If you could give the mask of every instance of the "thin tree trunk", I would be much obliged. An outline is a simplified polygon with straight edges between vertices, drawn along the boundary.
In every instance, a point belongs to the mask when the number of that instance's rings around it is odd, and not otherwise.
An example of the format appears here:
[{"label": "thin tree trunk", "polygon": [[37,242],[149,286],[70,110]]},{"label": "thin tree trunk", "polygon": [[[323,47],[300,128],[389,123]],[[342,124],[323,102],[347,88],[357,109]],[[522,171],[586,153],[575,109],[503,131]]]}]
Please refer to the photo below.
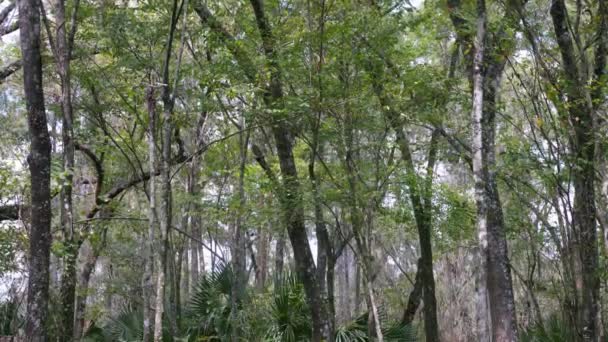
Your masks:
[{"label": "thin tree trunk", "polygon": [[[190,293],[194,293],[199,281],[199,259],[201,256],[201,252],[200,243],[191,239],[189,244],[190,244],[189,252],[190,252],[189,260],[190,264],[190,270],[189,274],[190,278],[189,282],[190,284]],[[199,164],[197,163],[198,157],[193,161],[191,170],[188,177],[188,183],[187,190],[189,195],[193,196],[197,193],[196,188],[196,175],[198,174],[198,170],[193,166]],[[200,228],[200,218],[196,215],[189,213],[187,218],[190,226],[190,233],[195,237],[200,239],[202,236]],[[191,208],[198,209],[198,203],[196,203]]]},{"label": "thin tree trunk", "polygon": [[[77,280],[78,284],[75,300],[74,316],[73,339],[76,341],[80,341],[84,334],[85,322],[86,304],[89,286],[89,282],[101,253],[106,246],[107,238],[107,231],[108,227],[104,226],[101,231],[101,241],[96,245],[89,244],[89,246],[86,246],[86,242],[78,241],[78,248],[83,256],[84,259],[77,275]],[[109,210],[105,208],[100,211],[100,218],[109,217]],[[87,248],[80,248],[84,245]]]},{"label": "thin tree trunk", "polygon": [[84,334],[87,293],[89,288],[89,283],[91,276],[93,273],[98,259],[101,252],[106,246],[106,235],[107,227],[103,227],[102,240],[99,246],[90,246],[90,250],[84,259],[84,261],[78,274],[78,289],[75,301],[75,311],[74,315],[75,317],[73,337],[75,341],[80,341]]},{"label": "thin tree trunk", "polygon": [[256,288],[259,293],[262,293],[266,285],[268,273],[269,241],[269,237],[268,230],[262,227],[258,230],[258,235],[259,237],[257,242],[258,260],[257,262],[258,266],[258,272],[256,272],[256,277],[255,281],[256,285]]},{"label": "thin tree trunk", "polygon": [[[277,192],[283,212],[283,218],[293,250],[297,273],[303,284],[311,313],[313,330],[312,340],[316,342],[324,339],[331,342],[333,338],[329,332],[329,324],[326,301],[323,297],[318,285],[316,277],[316,268],[310,247],[304,221],[304,212],[298,175],[293,152],[293,135],[283,118],[278,116],[272,126],[272,131],[278,156],[282,178],[282,183]],[[265,15],[262,0],[250,0],[254,12],[258,29],[262,39],[262,45],[266,61],[266,68],[270,75],[270,81],[265,90],[264,101],[267,107],[272,110],[282,108],[283,94],[280,68],[277,59],[271,27]],[[239,64],[248,79],[255,83],[257,73],[253,63],[242,51],[228,31],[222,26],[201,1],[196,1],[195,10],[203,23],[207,25],[220,36]]]},{"label": "thin tree trunk", "polygon": [[[564,0],[553,0],[550,12],[558,45],[561,53],[563,70],[566,80],[565,92],[568,98],[567,102],[572,132],[570,142],[574,163],[571,169],[574,186],[574,206],[572,216],[572,223],[581,264],[580,274],[582,278],[581,301],[579,308],[577,330],[582,341],[596,341],[599,329],[597,319],[599,296],[599,287],[597,233],[595,199],[595,144],[594,109],[592,102],[592,98],[584,77],[585,71],[579,70],[587,66],[579,66],[579,59],[584,57],[576,55],[566,7]],[[605,62],[605,46],[606,32],[598,32],[599,55],[596,67],[601,69],[598,76],[602,76]],[[605,12],[600,14],[605,21]]]},{"label": "thin tree trunk", "polygon": [[346,137],[345,146],[346,152],[344,158],[344,166],[347,176],[349,187],[349,194],[348,199],[352,229],[356,244],[357,257],[363,271],[363,280],[366,293],[366,300],[370,317],[370,328],[372,323],[378,340],[383,342],[383,336],[381,328],[381,322],[379,318],[373,294],[373,278],[372,269],[373,257],[369,249],[368,242],[369,236],[365,236],[362,213],[362,209],[358,204],[358,191],[356,170],[354,158],[352,149],[354,141],[353,137],[354,131],[354,124],[352,121],[352,116],[348,114],[347,109],[344,128]]},{"label": "thin tree trunk", "polygon": [[[240,131],[239,138],[239,152],[240,156],[238,185],[237,186],[239,204],[236,215],[236,225],[233,240],[233,258],[234,282],[232,290],[231,302],[233,322],[236,322],[236,317],[246,289],[247,283],[247,267],[246,263],[247,259],[246,251],[247,245],[246,232],[243,226],[243,213],[246,203],[244,184],[245,170],[247,159],[247,153],[249,141],[249,130],[244,132],[246,125],[245,118],[241,115],[239,127]],[[233,330],[231,336],[231,341],[236,342],[240,339],[241,333],[240,327],[236,324],[233,324]]]},{"label": "thin tree trunk", "polygon": [[[61,281],[62,325],[61,323],[60,337],[61,341],[70,341],[73,337],[76,282],[76,265],[78,256],[79,244],[78,232],[75,231],[72,195],[75,158],[75,150],[73,138],[73,114],[71,98],[71,85],[70,64],[73,36],[68,37],[65,4],[65,0],[57,0],[54,4],[55,19],[57,23],[55,52],[57,63],[57,71],[60,77],[61,89],[63,166],[64,176],[60,195],[61,205],[61,224],[66,252],[63,258],[63,269]],[[71,34],[75,33],[75,24],[73,21]],[[77,0],[75,11],[79,5]]]},{"label": "thin tree trunk", "polygon": [[169,83],[169,68],[175,31],[179,16],[178,1],[174,0],[173,2],[169,34],[165,51],[165,56],[162,74],[163,86],[162,85],[163,118],[162,131],[161,178],[159,221],[160,221],[160,246],[156,288],[155,320],[154,333],[154,341],[158,342],[162,341],[163,329],[163,315],[165,308],[165,291],[168,253],[170,249],[169,244],[170,240],[169,236],[171,227],[172,219],[171,176],[171,145],[173,129],[172,120],[172,115],[174,104],[174,98]]},{"label": "thin tree trunk", "polygon": [[25,322],[25,341],[30,342],[47,342],[46,324],[49,294],[49,268],[50,248],[52,237],[50,230],[51,222],[50,189],[50,181],[51,143],[48,131],[44,102],[41,53],[40,48],[40,2],[36,0],[19,0],[20,43],[21,47],[25,98],[28,115],[28,124],[31,144],[28,159],[30,173],[31,209],[31,220],[29,233],[27,311]]},{"label": "thin tree trunk", "polygon": [[143,326],[143,342],[147,342],[151,341],[153,334],[154,315],[152,302],[154,291],[153,279],[154,269],[154,249],[155,233],[157,225],[156,214],[156,178],[155,176],[157,168],[156,163],[156,101],[153,87],[149,86],[146,91],[147,108],[149,117],[148,139],[149,151],[149,161],[150,175],[148,195],[149,197],[149,213],[148,211],[149,224],[147,237],[143,238],[144,244],[144,257],[143,290],[143,313],[144,317]]},{"label": "thin tree trunk", "polygon": [[182,257],[181,252],[177,252],[177,261],[176,258],[175,244],[170,238],[168,245],[167,263],[169,279],[169,292],[168,301],[169,313],[167,316],[170,326],[171,335],[175,337],[178,333],[179,309],[179,304],[180,298],[179,293],[180,277]]},{"label": "thin tree trunk", "polygon": [[435,283],[433,271],[432,233],[432,209],[431,204],[433,171],[437,150],[438,133],[434,132],[431,141],[427,171],[426,183],[420,186],[409,142],[404,130],[404,124],[400,118],[400,114],[396,111],[393,99],[388,95],[384,88],[384,73],[382,65],[373,65],[368,62],[368,70],[372,75],[372,79],[374,91],[383,109],[384,114],[395,133],[397,144],[401,153],[401,158],[405,164],[407,175],[405,179],[409,189],[409,196],[413,207],[415,220],[420,243],[420,250],[422,261],[418,264],[422,267],[420,271],[422,281],[424,306],[425,336],[427,342],[439,342],[436,296],[435,298]]},{"label": "thin tree trunk", "polygon": [[280,232],[277,241],[276,239],[275,254],[275,258],[274,285],[276,289],[280,284],[280,280],[282,279],[283,275],[285,252],[285,234],[282,232]]},{"label": "thin tree trunk", "polygon": [[[193,239],[189,239],[182,243],[179,253],[181,253],[181,263],[179,267],[181,271],[179,275],[181,279],[180,284],[180,296],[181,300],[179,303],[179,307],[186,303],[186,302],[190,296],[190,265],[191,261],[190,256],[190,249]],[[189,212],[192,205],[188,204],[186,208],[182,208],[181,229],[187,232],[197,239],[201,238],[193,233],[191,226],[191,216]],[[186,184],[186,191],[188,191],[189,184]],[[188,179],[186,183],[189,183]]]},{"label": "thin tree trunk", "polygon": [[[194,293],[199,282],[199,274],[201,270],[204,272],[204,258],[201,244],[191,238],[190,243],[190,293]],[[191,198],[197,198],[201,190],[198,184],[199,176],[199,170],[201,167],[202,157],[196,156],[192,159],[188,172],[187,187],[187,191]],[[197,200],[188,206],[189,212],[187,217],[190,228],[190,233],[198,239],[202,238],[200,210],[199,200]],[[194,143],[195,148],[204,145],[205,129],[207,121],[207,112],[203,110],[197,122],[196,133]]]}]

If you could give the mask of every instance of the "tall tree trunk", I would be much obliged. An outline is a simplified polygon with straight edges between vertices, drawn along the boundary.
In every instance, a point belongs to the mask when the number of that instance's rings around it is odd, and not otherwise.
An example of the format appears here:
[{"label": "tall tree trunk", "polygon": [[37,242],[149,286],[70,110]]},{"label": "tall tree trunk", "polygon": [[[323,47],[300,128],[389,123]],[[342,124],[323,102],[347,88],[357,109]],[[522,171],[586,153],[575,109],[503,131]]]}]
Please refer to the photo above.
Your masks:
[{"label": "tall tree trunk", "polygon": [[[204,270],[204,263],[203,252],[201,248],[201,244],[194,240],[190,240],[190,293],[194,292],[199,282],[199,269]],[[189,170],[188,179],[187,190],[191,198],[197,198],[200,190],[198,183],[199,168],[201,167],[201,157],[195,156],[192,160]],[[195,212],[196,214],[189,213],[188,218],[192,236],[199,239],[202,238],[201,223],[201,218],[199,215],[200,210],[199,201],[197,200],[189,206],[191,212]],[[197,124],[195,144],[195,149],[204,144],[204,136],[205,126],[207,119],[207,112],[204,110],[199,119]]]},{"label": "tall tree trunk", "polygon": [[[240,131],[239,136],[239,174],[237,187],[239,202],[236,215],[236,225],[233,240],[233,260],[234,282],[232,290],[231,303],[231,313],[233,322],[236,322],[238,311],[245,293],[247,282],[247,267],[246,263],[247,259],[246,249],[248,244],[246,232],[243,226],[243,213],[246,203],[244,183],[245,171],[247,159],[247,153],[249,141],[249,130],[244,132],[246,125],[245,118],[241,115],[239,127]],[[233,330],[231,336],[231,341],[236,342],[240,339],[241,331],[237,324],[233,324]]]},{"label": "tall tree trunk", "polygon": [[170,250],[169,244],[170,240],[169,236],[172,222],[171,174],[171,145],[173,129],[172,120],[172,114],[174,106],[174,96],[170,87],[169,66],[171,58],[173,42],[180,9],[178,9],[178,0],[173,1],[169,35],[167,39],[162,75],[162,91],[163,111],[161,167],[161,179],[159,221],[160,221],[159,258],[157,274],[154,337],[154,342],[161,342],[163,335],[163,315],[165,308],[165,291],[168,254]]},{"label": "tall tree trunk", "polygon": [[501,203],[496,178],[495,148],[496,112],[496,99],[504,63],[504,59],[493,58],[494,62],[485,62],[486,73],[484,79],[482,131],[483,141],[483,171],[486,179],[487,221],[488,238],[487,242],[488,260],[487,271],[490,307],[492,320],[492,330],[495,341],[517,341],[517,324],[511,270],[509,263],[508,249]]},{"label": "tall tree trunk", "polygon": [[487,14],[484,0],[477,0],[477,29],[472,70],[473,99],[472,120],[472,132],[473,170],[475,182],[475,195],[477,207],[477,225],[479,249],[479,266],[476,298],[477,302],[477,319],[478,339],[483,340],[490,340],[490,331],[494,341],[517,341],[517,331],[514,300],[511,275],[508,258],[508,252],[501,207],[495,175],[495,128],[496,98],[504,63],[504,57],[496,57],[497,52],[486,48],[490,46],[495,47],[497,43],[489,45],[486,30]]},{"label": "tall tree trunk", "polygon": [[[269,73],[270,79],[264,90],[264,101],[268,109],[276,113],[271,127],[278,156],[282,178],[281,187],[276,191],[281,204],[283,218],[294,253],[297,274],[303,284],[311,313],[313,330],[312,340],[316,342],[324,339],[331,342],[333,338],[329,332],[329,322],[326,301],[319,288],[316,275],[316,269],[304,222],[304,211],[298,174],[293,153],[293,135],[288,125],[276,109],[280,109],[284,107],[280,68],[277,58],[272,31],[264,12],[263,0],[250,0],[254,13],[258,30],[262,39],[262,45],[266,61],[266,69]],[[194,8],[202,22],[219,35],[233,55],[246,76],[252,83],[256,83],[257,73],[255,66],[228,32],[211,13],[201,1],[197,1]]]},{"label": "tall tree trunk", "polygon": [[437,135],[433,138],[429,155],[426,184],[420,185],[409,142],[404,130],[404,125],[400,118],[400,114],[396,111],[392,100],[385,91],[383,83],[383,75],[382,66],[370,66],[375,93],[378,98],[386,117],[395,133],[396,141],[406,168],[407,175],[405,180],[409,189],[409,196],[413,207],[415,220],[419,238],[421,258],[420,268],[423,291],[425,331],[426,341],[431,342],[439,341],[436,298],[435,297],[435,283],[433,271],[432,236],[432,222],[431,191],[436,151]]},{"label": "tall tree trunk", "polygon": [[[297,273],[303,284],[311,313],[313,330],[312,339],[315,342],[324,340],[332,342],[333,338],[330,331],[326,301],[319,286],[314,262],[304,222],[304,211],[298,174],[293,153],[293,136],[284,120],[277,116],[272,128],[282,176],[282,186],[280,198],[288,233],[293,250]],[[264,12],[263,0],[250,0],[255,16],[258,29],[262,39],[262,43],[268,69],[270,73],[270,81],[265,93],[265,100],[270,110],[283,107],[283,94],[280,69],[277,58],[272,31]]]},{"label": "tall tree trunk", "polygon": [[171,157],[171,112],[166,105],[162,115],[164,120],[162,128],[163,137],[162,146],[162,153],[161,180],[159,218],[160,227],[159,248],[157,268],[155,313],[154,326],[154,342],[162,342],[163,318],[165,299],[165,292],[167,265],[167,259],[169,248],[169,231],[171,224],[171,199],[170,166],[169,162]]},{"label": "tall tree trunk", "polygon": [[[79,246],[78,242],[79,238],[74,226],[74,216],[72,198],[75,152],[73,137],[73,114],[71,98],[71,86],[70,63],[73,38],[76,23],[72,22],[72,31],[68,38],[65,5],[65,0],[56,0],[54,4],[54,13],[57,24],[56,35],[56,44],[54,49],[57,65],[57,71],[60,78],[61,88],[63,168],[64,173],[60,197],[61,203],[61,224],[66,252],[63,258],[63,269],[61,283],[62,323],[60,333],[60,340],[69,341],[73,337],[76,279],[76,268]],[[79,5],[77,0],[75,11]]]},{"label": "tall tree trunk", "polygon": [[31,210],[31,220],[29,233],[27,311],[25,326],[25,340],[29,342],[47,342],[46,324],[49,294],[49,269],[50,247],[52,238],[50,230],[51,222],[50,189],[50,181],[51,143],[48,131],[44,102],[41,53],[40,48],[40,2],[36,0],[19,0],[20,43],[21,47],[25,98],[28,115],[28,124],[31,143],[28,159],[30,174]]},{"label": "tall tree trunk", "polygon": [[[570,138],[571,152],[573,156],[574,164],[571,169],[574,186],[574,206],[572,216],[573,229],[581,263],[580,274],[582,278],[581,298],[582,302],[579,307],[577,330],[582,341],[596,341],[599,329],[597,319],[599,296],[598,254],[595,200],[595,144],[594,109],[592,102],[592,97],[586,84],[583,70],[587,66],[579,66],[579,58],[576,54],[569,24],[568,14],[564,0],[553,0],[550,11],[556,36],[562,59],[562,66],[566,81],[565,92],[568,99],[566,107],[569,113],[572,134]],[[602,76],[605,62],[605,51],[598,49],[600,53],[598,64],[600,68],[599,76]],[[599,46],[605,49],[606,32],[599,32]]]},{"label": "tall tree trunk", "polygon": [[349,188],[348,201],[351,225],[356,244],[357,259],[363,271],[363,279],[369,316],[370,337],[375,329],[375,336],[381,342],[383,341],[383,336],[381,328],[381,323],[375,301],[373,291],[373,280],[375,276],[372,269],[373,259],[369,244],[369,238],[364,231],[363,207],[359,205],[359,198],[356,169],[353,150],[354,138],[354,123],[349,109],[345,109],[345,125],[344,129],[345,139],[345,154],[343,163],[347,176]]},{"label": "tall tree trunk", "polygon": [[157,225],[156,212],[156,178],[155,176],[157,168],[156,161],[156,101],[153,87],[149,86],[146,91],[147,108],[149,119],[148,135],[150,176],[148,193],[149,199],[149,210],[148,215],[149,223],[147,236],[143,238],[144,246],[144,255],[143,292],[143,342],[148,342],[152,340],[153,334],[154,314],[152,301],[154,293],[153,275],[154,273],[154,249],[155,233]]},{"label": "tall tree trunk", "polygon": [[484,0],[477,0],[477,31],[475,41],[475,48],[473,64],[473,104],[471,117],[472,125],[472,136],[473,172],[475,184],[475,196],[477,208],[477,230],[479,247],[475,294],[476,306],[476,334],[478,341],[491,341],[491,323],[487,276],[488,260],[488,249],[487,204],[486,181],[483,170],[483,138],[482,127],[484,87],[483,63],[484,59],[486,35],[486,9]]}]

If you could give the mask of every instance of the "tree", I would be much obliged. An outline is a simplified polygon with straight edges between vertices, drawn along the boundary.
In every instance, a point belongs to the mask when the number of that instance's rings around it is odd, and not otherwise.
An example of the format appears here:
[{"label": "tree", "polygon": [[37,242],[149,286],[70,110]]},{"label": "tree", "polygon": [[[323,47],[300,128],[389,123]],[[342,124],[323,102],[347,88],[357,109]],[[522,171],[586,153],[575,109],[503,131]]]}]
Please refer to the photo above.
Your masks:
[{"label": "tree", "polygon": [[49,264],[51,240],[51,218],[50,187],[51,144],[47,126],[43,91],[42,64],[40,46],[40,13],[39,2],[33,1],[19,1],[19,12],[20,42],[22,54],[22,63],[24,67],[24,87],[28,118],[28,123],[31,142],[28,160],[30,172],[31,219],[29,235],[29,270],[27,298],[27,316],[25,326],[26,340],[34,342],[47,340],[46,326],[49,295]]}]

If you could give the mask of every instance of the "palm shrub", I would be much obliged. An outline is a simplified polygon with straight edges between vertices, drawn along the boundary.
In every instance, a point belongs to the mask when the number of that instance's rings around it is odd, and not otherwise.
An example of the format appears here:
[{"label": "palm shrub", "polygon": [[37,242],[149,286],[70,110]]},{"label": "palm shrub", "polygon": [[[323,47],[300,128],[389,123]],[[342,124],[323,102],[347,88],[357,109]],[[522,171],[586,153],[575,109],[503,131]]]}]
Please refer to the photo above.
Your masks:
[{"label": "palm shrub", "polygon": [[545,324],[535,323],[529,326],[520,333],[520,342],[555,342],[572,341],[576,340],[575,331],[557,315],[553,313],[545,322]]},{"label": "palm shrub", "polygon": [[230,321],[235,317],[240,317],[238,313],[232,314],[231,300],[233,281],[233,274],[230,266],[222,266],[220,270],[211,272],[202,277],[190,299],[186,314],[186,321],[188,326],[188,333],[194,340],[215,341],[222,341],[227,339],[230,335],[232,325],[238,323]]},{"label": "palm shrub", "polygon": [[265,341],[288,342],[309,341],[311,337],[311,321],[303,287],[295,275],[288,273],[278,280],[271,302],[268,314],[271,323],[267,330]]},{"label": "palm shrub", "polygon": [[[337,328],[335,339],[336,342],[365,342],[370,341],[368,334],[368,330],[369,314],[366,312],[353,321],[346,325]],[[380,320],[384,323],[382,327],[383,336],[385,341],[398,342],[415,342],[417,341],[415,329],[410,325],[405,325],[398,322],[394,322],[390,323],[384,310],[380,310]]]},{"label": "palm shrub", "polygon": [[[138,342],[143,340],[143,314],[141,310],[125,308],[116,316],[109,319],[104,325],[100,326],[93,325],[87,332],[82,340],[86,342]],[[175,341],[172,337],[166,321],[163,331],[163,342]]]}]

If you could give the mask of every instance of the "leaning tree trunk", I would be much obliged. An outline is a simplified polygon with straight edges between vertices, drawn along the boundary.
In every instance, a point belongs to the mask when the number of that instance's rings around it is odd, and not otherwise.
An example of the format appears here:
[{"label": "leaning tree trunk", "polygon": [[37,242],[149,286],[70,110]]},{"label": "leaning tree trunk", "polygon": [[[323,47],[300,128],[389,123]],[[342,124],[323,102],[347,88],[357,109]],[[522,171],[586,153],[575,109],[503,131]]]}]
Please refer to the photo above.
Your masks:
[{"label": "leaning tree trunk", "polygon": [[43,342],[47,341],[46,325],[49,294],[49,269],[50,247],[52,238],[50,230],[51,222],[50,189],[50,178],[51,146],[50,137],[48,132],[44,101],[40,44],[40,2],[35,0],[19,0],[19,12],[20,40],[22,59],[25,98],[28,115],[28,124],[31,143],[28,159],[30,173],[31,209],[31,219],[29,235],[28,273],[27,310],[25,325],[25,340],[29,342]]},{"label": "leaning tree trunk", "polygon": [[[271,27],[265,15],[262,0],[250,0],[254,13],[258,30],[261,36],[263,50],[266,60],[266,69],[269,73],[270,79],[264,90],[264,101],[269,110],[277,113],[271,126],[279,161],[282,178],[281,185],[277,192],[282,208],[283,221],[287,229],[288,235],[293,248],[297,274],[302,282],[311,313],[313,330],[312,341],[330,340],[334,339],[329,332],[329,322],[326,301],[319,288],[316,275],[316,268],[310,247],[304,221],[304,211],[298,174],[293,153],[293,134],[284,119],[277,110],[283,107],[283,94],[280,68],[277,59]],[[202,22],[218,35],[226,45],[251,83],[256,83],[258,79],[255,65],[235,42],[235,38],[226,30],[201,1],[196,1],[194,8]]]},{"label": "leaning tree trunk", "polygon": [[[298,174],[293,153],[293,136],[283,118],[275,117],[276,121],[272,126],[272,131],[275,141],[282,177],[282,193],[279,197],[281,201],[284,217],[290,241],[293,248],[297,273],[303,284],[311,313],[313,330],[312,341],[332,341],[333,337],[330,333],[330,327],[326,300],[323,296],[318,282],[314,260],[309,243],[304,221],[304,211]],[[282,107],[283,95],[280,67],[277,61],[277,55],[274,39],[270,25],[265,15],[262,0],[250,0],[255,16],[258,29],[262,39],[262,43],[267,66],[270,73],[270,81],[264,96],[270,110]]]}]

